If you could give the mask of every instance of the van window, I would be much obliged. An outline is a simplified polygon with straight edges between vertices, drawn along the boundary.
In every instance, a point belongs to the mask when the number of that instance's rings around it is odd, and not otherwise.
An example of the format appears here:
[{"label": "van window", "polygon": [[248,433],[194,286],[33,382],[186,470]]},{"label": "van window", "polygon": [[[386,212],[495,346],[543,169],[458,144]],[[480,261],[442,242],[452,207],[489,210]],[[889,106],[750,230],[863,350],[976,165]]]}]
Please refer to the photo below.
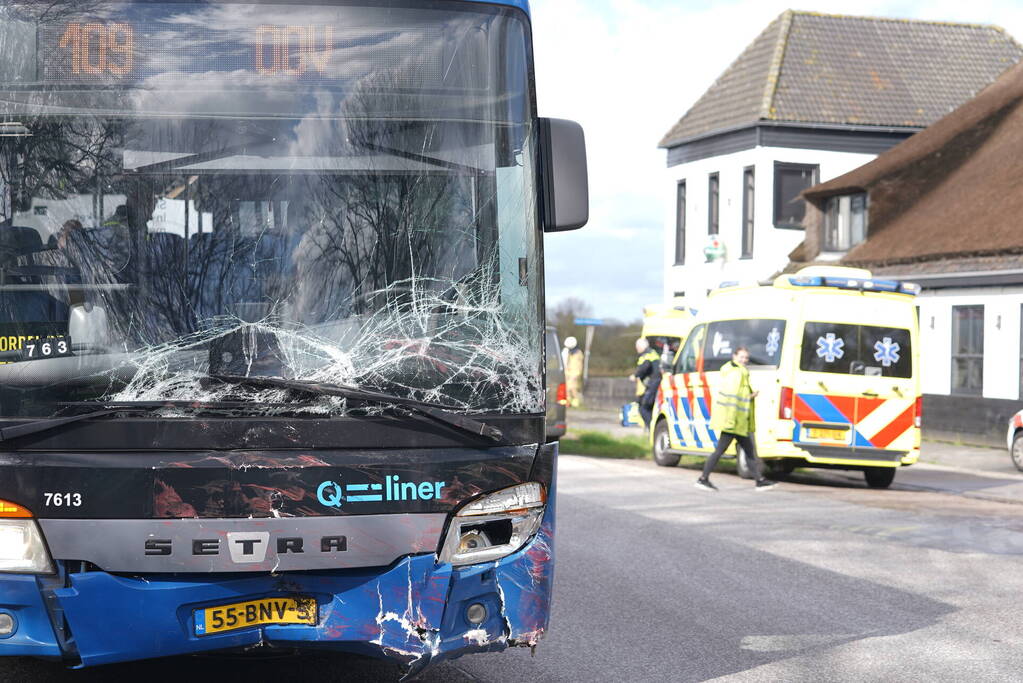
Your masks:
[{"label": "van window", "polygon": [[713,322],[709,324],[705,349],[704,371],[718,371],[725,362],[730,361],[735,349],[744,346],[750,351],[750,367],[756,366],[777,367],[780,357],[786,322],[778,319],[743,319]]},{"label": "van window", "polygon": [[675,373],[685,373],[696,372],[702,364],[702,351],[705,329],[704,325],[699,325],[692,330],[688,337],[678,358]]},{"label": "van window", "polygon": [[904,378],[912,377],[912,363],[910,333],[908,329],[887,327],[819,322],[806,322],[804,330],[800,369],[806,371]]},{"label": "van window", "polygon": [[552,330],[546,330],[546,355],[547,373],[550,374],[561,372],[563,368],[560,345],[556,332]]}]

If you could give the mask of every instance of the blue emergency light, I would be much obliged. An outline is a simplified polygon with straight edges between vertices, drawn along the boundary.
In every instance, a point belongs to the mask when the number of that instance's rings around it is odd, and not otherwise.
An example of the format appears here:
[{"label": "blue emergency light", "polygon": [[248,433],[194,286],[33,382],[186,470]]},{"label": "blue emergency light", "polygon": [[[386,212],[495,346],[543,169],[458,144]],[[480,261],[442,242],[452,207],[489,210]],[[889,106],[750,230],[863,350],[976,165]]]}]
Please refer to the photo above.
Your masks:
[{"label": "blue emergency light", "polygon": [[921,287],[914,283],[902,283],[892,280],[885,280],[839,277],[805,276],[793,276],[788,279],[792,285],[802,287],[831,287],[864,291],[875,291],[897,293],[915,296],[920,293]]}]

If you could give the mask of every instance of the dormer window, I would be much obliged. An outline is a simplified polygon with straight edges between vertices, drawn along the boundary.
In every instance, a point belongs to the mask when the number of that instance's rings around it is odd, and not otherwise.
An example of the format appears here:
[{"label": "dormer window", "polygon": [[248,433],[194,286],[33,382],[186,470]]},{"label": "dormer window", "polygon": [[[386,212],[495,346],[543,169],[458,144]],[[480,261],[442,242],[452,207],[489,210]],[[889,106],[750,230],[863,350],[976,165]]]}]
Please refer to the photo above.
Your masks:
[{"label": "dormer window", "polygon": [[829,251],[845,252],[865,240],[867,234],[868,208],[868,201],[866,192],[856,194],[835,196],[828,198],[825,208],[824,235],[824,250]]}]

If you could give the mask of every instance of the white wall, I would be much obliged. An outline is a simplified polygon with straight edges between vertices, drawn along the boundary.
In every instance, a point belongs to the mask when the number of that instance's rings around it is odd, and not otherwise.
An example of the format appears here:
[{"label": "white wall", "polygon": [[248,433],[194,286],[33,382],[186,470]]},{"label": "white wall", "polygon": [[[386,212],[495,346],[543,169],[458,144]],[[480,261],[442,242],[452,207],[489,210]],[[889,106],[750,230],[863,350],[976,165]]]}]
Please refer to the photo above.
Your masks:
[{"label": "white wall", "polygon": [[920,306],[922,386],[924,393],[937,394],[949,394],[951,389],[951,343],[952,307],[960,305],[984,305],[984,357],[983,398],[1016,400],[1020,398],[1021,309],[1023,305],[1023,287],[986,287],[941,290],[926,292],[917,298]]},{"label": "white wall", "polygon": [[[873,159],[875,155],[785,148],[758,147],[753,149],[696,161],[668,168],[665,181],[664,282],[665,301],[670,301],[674,291],[685,291],[687,299],[696,306],[704,292],[725,280],[759,280],[769,277],[788,263],[788,254],[805,238],[802,230],[778,229],[773,226],[774,162],[819,164],[821,182],[841,175]],[[709,173],[719,172],[719,234],[727,249],[725,263],[706,264],[703,253],[708,237],[708,207]],[[741,260],[743,172],[749,166],[755,167],[755,206],[753,259]],[[687,184],[686,231],[686,261],[684,266],[675,266],[675,207],[677,181],[685,179]]]}]

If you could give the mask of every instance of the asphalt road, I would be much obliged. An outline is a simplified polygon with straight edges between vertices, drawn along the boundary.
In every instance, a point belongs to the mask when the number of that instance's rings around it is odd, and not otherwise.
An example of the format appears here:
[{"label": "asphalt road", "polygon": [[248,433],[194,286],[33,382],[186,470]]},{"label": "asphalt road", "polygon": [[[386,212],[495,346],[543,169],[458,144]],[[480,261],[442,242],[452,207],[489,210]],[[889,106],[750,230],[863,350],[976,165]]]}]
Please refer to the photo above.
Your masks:
[{"label": "asphalt road", "polygon": [[[1023,482],[1023,476],[933,468],[901,471],[894,490],[866,490],[858,474],[835,472],[798,473],[772,491],[755,492],[750,483],[729,475],[715,475],[722,492],[705,493],[691,486],[696,474],[692,470],[659,468],[651,463],[563,456],[560,464],[556,586],[552,630],[533,656],[526,650],[466,657],[428,671],[419,681],[770,681],[1019,680],[1023,665],[1023,504],[1004,502]],[[319,656],[276,660],[187,658],[66,672],[32,661],[0,663],[0,681],[309,681],[313,682],[395,680],[396,668],[363,658]]]}]

